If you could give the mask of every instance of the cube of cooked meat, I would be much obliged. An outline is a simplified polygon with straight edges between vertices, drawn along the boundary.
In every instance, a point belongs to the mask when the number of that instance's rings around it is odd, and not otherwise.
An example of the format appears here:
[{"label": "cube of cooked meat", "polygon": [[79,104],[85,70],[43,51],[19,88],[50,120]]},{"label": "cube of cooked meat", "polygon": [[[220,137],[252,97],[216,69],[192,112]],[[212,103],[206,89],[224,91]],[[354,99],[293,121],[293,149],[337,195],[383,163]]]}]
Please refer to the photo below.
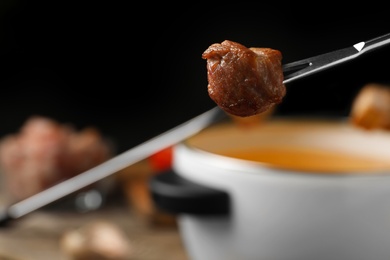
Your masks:
[{"label": "cube of cooked meat", "polygon": [[350,118],[353,124],[359,127],[370,130],[371,129],[390,129],[390,86],[385,85],[381,84],[371,83],[364,86],[359,92],[353,101],[350,113]]},{"label": "cube of cooked meat", "polygon": [[230,114],[242,117],[246,117],[255,115],[264,112],[276,104],[280,103],[286,94],[286,89],[283,83],[284,78],[281,60],[282,60],[282,55],[280,51],[269,48],[248,48],[236,42],[225,40],[221,44],[217,43],[211,45],[202,53],[202,58],[207,60],[208,91],[209,95],[214,102],[225,111]]}]

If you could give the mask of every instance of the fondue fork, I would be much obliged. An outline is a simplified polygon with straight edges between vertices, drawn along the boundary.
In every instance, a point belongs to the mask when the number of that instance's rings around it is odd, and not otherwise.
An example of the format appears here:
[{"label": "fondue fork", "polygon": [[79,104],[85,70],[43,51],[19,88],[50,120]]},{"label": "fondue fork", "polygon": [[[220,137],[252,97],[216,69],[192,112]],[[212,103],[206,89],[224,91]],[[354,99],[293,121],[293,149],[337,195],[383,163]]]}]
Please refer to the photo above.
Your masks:
[{"label": "fondue fork", "polygon": [[[4,225],[10,220],[17,219],[30,213],[44,206],[51,204],[59,199],[78,191],[135,163],[147,158],[156,153],[179,142],[184,140],[211,125],[227,117],[226,113],[218,107],[215,107],[184,123],[153,138],[118,155],[97,166],[64,181],[14,204],[6,207],[0,213],[0,225]],[[283,83],[289,83],[293,81],[313,74],[355,58],[362,54],[386,45],[390,42],[390,33],[371,40],[357,43],[350,47],[338,50],[320,55],[283,65],[284,79]]]}]

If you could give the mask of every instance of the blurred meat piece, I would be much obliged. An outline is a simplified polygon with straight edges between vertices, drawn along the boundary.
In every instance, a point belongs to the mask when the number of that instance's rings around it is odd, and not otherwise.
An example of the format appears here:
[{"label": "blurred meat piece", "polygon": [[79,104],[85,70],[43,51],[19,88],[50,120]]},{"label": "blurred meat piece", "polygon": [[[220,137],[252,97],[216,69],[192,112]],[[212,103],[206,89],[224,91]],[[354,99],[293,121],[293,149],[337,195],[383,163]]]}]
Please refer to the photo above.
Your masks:
[{"label": "blurred meat piece", "polygon": [[202,53],[202,58],[207,60],[208,92],[210,97],[225,111],[230,114],[242,117],[252,116],[266,111],[274,105],[281,102],[286,93],[286,89],[283,83],[284,78],[282,66],[282,55],[280,51],[268,48],[248,48],[236,42],[225,40],[221,44],[217,43],[213,44]]},{"label": "blurred meat piece", "polygon": [[371,129],[390,129],[390,86],[385,85],[381,84],[372,83],[364,86],[357,95],[354,100],[352,104],[350,115],[351,120],[353,124],[359,127],[370,130]]},{"label": "blurred meat piece", "polygon": [[72,177],[109,159],[113,154],[113,148],[110,142],[104,139],[97,129],[92,127],[78,131],[69,125],[61,124],[51,119],[40,116],[33,116],[26,121],[18,133],[13,134],[3,137],[0,142],[0,165],[1,171],[5,178],[6,192],[12,200],[17,201],[26,198],[61,181]]}]

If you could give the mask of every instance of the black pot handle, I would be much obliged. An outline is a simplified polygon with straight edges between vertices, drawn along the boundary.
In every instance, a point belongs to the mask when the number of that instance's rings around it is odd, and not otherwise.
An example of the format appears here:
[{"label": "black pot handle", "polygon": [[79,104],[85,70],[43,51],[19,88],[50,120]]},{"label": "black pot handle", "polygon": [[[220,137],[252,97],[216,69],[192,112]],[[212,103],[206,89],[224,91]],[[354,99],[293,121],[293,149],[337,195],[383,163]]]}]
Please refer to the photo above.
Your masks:
[{"label": "black pot handle", "polygon": [[230,201],[229,196],[226,192],[218,190],[195,183],[185,178],[180,176],[172,170],[157,174],[150,179],[150,189],[152,198],[156,206],[161,209],[170,213],[179,214],[183,213],[201,215],[226,215],[229,213],[230,205]]}]

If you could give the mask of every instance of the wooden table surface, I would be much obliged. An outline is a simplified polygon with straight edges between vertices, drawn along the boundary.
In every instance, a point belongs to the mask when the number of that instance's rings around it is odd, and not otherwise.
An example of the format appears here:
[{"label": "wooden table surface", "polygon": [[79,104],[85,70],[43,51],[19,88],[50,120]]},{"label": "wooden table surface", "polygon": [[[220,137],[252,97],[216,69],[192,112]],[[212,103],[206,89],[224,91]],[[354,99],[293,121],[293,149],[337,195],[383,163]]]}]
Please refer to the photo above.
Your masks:
[{"label": "wooden table surface", "polygon": [[0,260],[6,260],[10,259],[19,260],[71,260],[63,251],[60,245],[61,238],[66,231],[77,228],[96,220],[102,220],[109,221],[120,227],[125,233],[133,250],[131,260],[187,260],[188,258],[184,248],[176,225],[158,226],[154,225],[134,214],[130,207],[120,204],[121,205],[107,206],[97,210],[84,213],[73,211],[63,211],[42,209],[29,214],[19,219],[13,221],[6,227],[0,228]]}]

